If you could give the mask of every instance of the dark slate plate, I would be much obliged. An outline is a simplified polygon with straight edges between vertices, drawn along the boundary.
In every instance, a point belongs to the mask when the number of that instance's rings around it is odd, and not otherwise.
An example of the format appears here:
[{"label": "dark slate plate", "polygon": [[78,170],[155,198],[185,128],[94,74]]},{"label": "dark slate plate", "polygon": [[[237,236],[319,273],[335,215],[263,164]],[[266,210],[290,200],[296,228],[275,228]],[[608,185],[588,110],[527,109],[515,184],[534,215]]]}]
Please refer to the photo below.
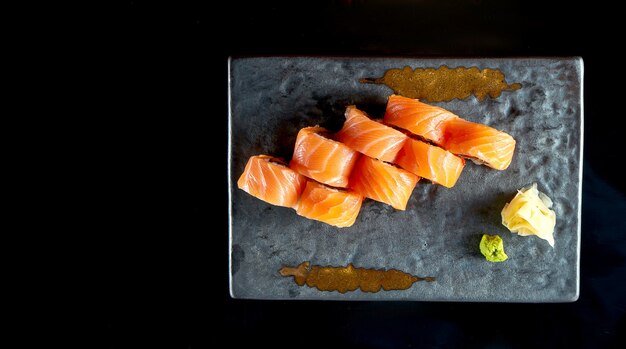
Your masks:
[{"label": "dark slate plate", "polygon": [[[232,297],[258,299],[388,300],[507,302],[572,302],[579,297],[581,187],[583,123],[582,91],[583,63],[581,58],[511,59],[459,59],[266,57],[230,59],[229,86],[230,288]],[[262,153],[290,159],[297,132],[302,127],[318,124],[337,131],[343,123],[345,106],[353,103],[376,117],[382,117],[387,97],[393,92],[384,85],[362,84],[358,79],[382,76],[387,69],[406,67],[475,66],[502,70],[508,83],[519,82],[524,86],[518,91],[503,93],[499,98],[480,101],[473,97],[437,104],[469,120],[486,124],[511,134],[517,141],[516,153],[509,168],[502,172],[468,162],[455,187],[450,189],[421,180],[412,194],[406,211],[398,211],[381,203],[366,199],[354,226],[341,229],[300,217],[291,209],[269,205],[238,189],[236,183],[250,156]],[[359,290],[342,294],[297,286],[291,277],[280,277],[278,271],[283,265],[295,266],[304,261],[317,265],[344,266],[352,262],[356,267],[398,269],[415,275],[436,277],[435,283],[417,282],[409,290],[366,293]],[[557,218],[554,250],[547,242],[536,237],[522,237],[511,233],[501,225],[500,211],[516,191],[536,181],[540,190],[552,198]],[[498,234],[503,238],[509,261],[489,264],[479,252],[478,244],[483,233]]]}]

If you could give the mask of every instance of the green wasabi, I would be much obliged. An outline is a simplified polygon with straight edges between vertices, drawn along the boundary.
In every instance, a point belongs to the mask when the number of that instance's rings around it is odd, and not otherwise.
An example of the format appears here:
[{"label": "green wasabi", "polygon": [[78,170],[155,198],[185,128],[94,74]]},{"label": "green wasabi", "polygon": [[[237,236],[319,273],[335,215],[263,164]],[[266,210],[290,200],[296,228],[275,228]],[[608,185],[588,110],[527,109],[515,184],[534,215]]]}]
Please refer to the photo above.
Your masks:
[{"label": "green wasabi", "polygon": [[486,260],[492,262],[501,262],[505,261],[509,257],[504,253],[503,242],[499,235],[491,235],[483,234],[482,238],[480,242],[480,249],[481,253],[485,256]]}]

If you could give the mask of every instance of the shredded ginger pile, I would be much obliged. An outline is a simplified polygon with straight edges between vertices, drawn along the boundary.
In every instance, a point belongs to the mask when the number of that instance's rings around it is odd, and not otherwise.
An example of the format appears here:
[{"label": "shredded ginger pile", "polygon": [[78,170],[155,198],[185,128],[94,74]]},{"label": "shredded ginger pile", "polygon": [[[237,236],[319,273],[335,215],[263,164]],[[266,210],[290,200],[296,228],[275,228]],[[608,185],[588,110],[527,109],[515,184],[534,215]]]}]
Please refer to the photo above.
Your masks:
[{"label": "shredded ginger pile", "polygon": [[522,236],[535,235],[547,241],[554,248],[554,239],[553,234],[556,221],[556,216],[554,211],[550,209],[552,206],[552,202],[550,198],[537,190],[537,186],[534,182],[531,186],[520,189],[511,202],[505,205],[501,213],[502,217],[502,224],[512,232]]}]

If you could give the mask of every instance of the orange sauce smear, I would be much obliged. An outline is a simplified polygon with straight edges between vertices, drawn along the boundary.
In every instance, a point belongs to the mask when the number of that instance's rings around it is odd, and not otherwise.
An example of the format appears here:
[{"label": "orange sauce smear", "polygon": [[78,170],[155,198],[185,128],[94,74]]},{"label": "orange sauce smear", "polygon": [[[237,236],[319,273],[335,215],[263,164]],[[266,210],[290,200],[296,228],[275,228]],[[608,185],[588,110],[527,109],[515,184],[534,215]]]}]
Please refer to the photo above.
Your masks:
[{"label": "orange sauce smear", "polygon": [[411,287],[416,281],[424,281],[431,282],[436,279],[429,277],[422,278],[394,269],[384,270],[360,268],[356,268],[351,264],[345,267],[334,267],[310,266],[310,262],[304,262],[296,267],[283,267],[278,272],[283,276],[293,276],[296,283],[300,286],[306,285],[309,287],[314,287],[321,291],[336,291],[343,293],[360,289],[364,292],[378,292],[382,289],[386,291],[393,290],[405,290]]},{"label": "orange sauce smear", "polygon": [[461,100],[473,95],[480,101],[484,100],[487,95],[493,98],[499,97],[503,91],[515,91],[523,86],[519,83],[508,84],[503,73],[499,70],[486,68],[481,70],[476,67],[467,68],[463,67],[450,68],[444,65],[438,68],[418,68],[412,69],[407,66],[402,69],[390,69],[386,71],[383,77],[371,79],[361,79],[360,82],[365,83],[385,84],[392,89],[395,93],[406,97],[433,102],[450,101],[456,98]]}]

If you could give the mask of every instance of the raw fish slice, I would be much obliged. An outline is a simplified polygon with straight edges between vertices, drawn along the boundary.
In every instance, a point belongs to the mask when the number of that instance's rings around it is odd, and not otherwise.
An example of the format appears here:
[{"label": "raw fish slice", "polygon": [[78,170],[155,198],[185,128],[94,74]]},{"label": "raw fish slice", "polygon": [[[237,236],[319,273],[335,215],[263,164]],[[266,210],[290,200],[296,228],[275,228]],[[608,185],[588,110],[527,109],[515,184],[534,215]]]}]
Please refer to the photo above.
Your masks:
[{"label": "raw fish slice", "polygon": [[444,124],[450,120],[457,119],[458,116],[442,108],[423,103],[418,100],[396,95],[391,95],[388,99],[386,110],[384,118],[384,122],[409,131],[414,134],[424,138],[437,144],[442,144],[444,140]]},{"label": "raw fish slice", "polygon": [[399,168],[391,164],[365,156],[361,156],[357,162],[350,178],[350,188],[364,196],[374,200],[388,204],[399,210],[405,210],[409,198],[419,179],[419,177],[405,170]]},{"label": "raw fish slice", "polygon": [[498,170],[505,170],[511,163],[516,143],[512,136],[488,126],[464,120],[459,118],[448,122],[445,127],[445,140],[442,146],[446,149],[455,154],[470,158],[475,161]]},{"label": "raw fish slice", "polygon": [[470,158],[476,162],[500,170],[506,169],[511,163],[516,143],[512,136],[485,125],[467,121],[444,109],[426,104],[414,99],[393,95],[388,100],[384,122],[407,130],[416,135],[436,144],[457,155]]},{"label": "raw fish slice", "polygon": [[305,177],[288,167],[282,160],[266,155],[259,155],[250,157],[242,174],[237,182],[238,187],[251,195],[271,204],[286,207],[293,207],[298,201],[306,183]]},{"label": "raw fish slice", "polygon": [[401,132],[374,120],[370,119],[367,114],[353,106],[348,106],[345,113],[346,120],[342,128],[337,134],[337,139],[351,148],[370,157],[389,162],[393,161],[408,137]]},{"label": "raw fish slice", "polygon": [[428,144],[419,140],[409,139],[400,151],[394,162],[396,164],[406,170],[416,175],[430,180],[435,183],[451,188],[455,185],[465,165],[465,161],[461,158],[456,156],[450,152],[436,146]]},{"label": "raw fish slice", "polygon": [[316,126],[314,127],[307,127],[300,130],[297,136],[292,159],[290,163],[290,167],[305,176],[314,179],[319,182],[332,186],[345,188],[348,184],[350,174],[359,154],[354,150],[344,144],[331,139],[329,131],[321,127]]},{"label": "raw fish slice", "polygon": [[353,225],[359,213],[363,199],[361,195],[353,191],[342,189],[332,188],[314,181],[308,180],[305,188],[298,203],[295,208],[298,215],[311,219],[319,221],[338,227],[348,227]]}]

